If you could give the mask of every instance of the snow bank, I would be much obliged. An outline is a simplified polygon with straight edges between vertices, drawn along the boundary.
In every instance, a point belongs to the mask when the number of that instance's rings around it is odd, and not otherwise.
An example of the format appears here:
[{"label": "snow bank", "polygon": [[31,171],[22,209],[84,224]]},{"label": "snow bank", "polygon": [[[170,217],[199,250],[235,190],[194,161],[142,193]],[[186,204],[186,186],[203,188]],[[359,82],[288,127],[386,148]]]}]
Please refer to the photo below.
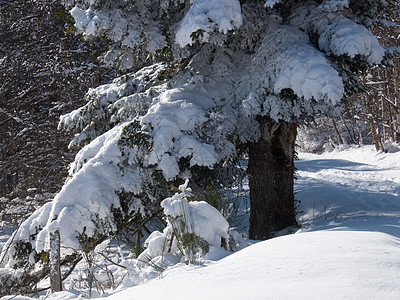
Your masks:
[{"label": "snow bank", "polygon": [[194,267],[176,268],[165,272],[162,279],[125,290],[106,298],[122,300],[134,298],[138,300],[159,298],[176,299],[337,299],[398,299],[400,292],[398,281],[400,277],[400,238],[377,232],[331,231],[321,231],[286,236],[262,242],[244,249],[207,267],[199,269]]}]

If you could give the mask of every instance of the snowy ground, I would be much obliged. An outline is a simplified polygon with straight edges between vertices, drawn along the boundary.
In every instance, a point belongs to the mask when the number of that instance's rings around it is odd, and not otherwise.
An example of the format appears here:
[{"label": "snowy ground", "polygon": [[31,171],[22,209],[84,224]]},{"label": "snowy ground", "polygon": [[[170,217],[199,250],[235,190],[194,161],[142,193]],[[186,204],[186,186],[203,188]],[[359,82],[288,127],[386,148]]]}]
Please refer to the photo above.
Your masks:
[{"label": "snowy ground", "polygon": [[[297,166],[299,170],[296,183],[297,199],[301,200],[299,220],[303,227],[296,233],[257,243],[218,261],[205,263],[206,267],[178,265],[166,271],[159,277],[135,287],[121,286],[120,290],[109,296],[109,299],[224,299],[394,299],[400,299],[400,149],[393,148],[391,153],[377,153],[371,146],[361,148],[351,148],[320,155],[301,153]],[[66,299],[77,297],[73,293],[63,292],[47,298]]]}]

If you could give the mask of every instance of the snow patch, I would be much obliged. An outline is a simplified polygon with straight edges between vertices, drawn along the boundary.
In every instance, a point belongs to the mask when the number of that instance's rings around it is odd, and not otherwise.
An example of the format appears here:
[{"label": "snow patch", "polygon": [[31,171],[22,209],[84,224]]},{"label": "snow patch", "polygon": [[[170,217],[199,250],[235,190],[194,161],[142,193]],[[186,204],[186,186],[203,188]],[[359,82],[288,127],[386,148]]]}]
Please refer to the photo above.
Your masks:
[{"label": "snow patch", "polygon": [[190,45],[194,42],[193,35],[198,33],[200,41],[207,42],[211,32],[215,29],[222,33],[226,34],[230,30],[239,27],[242,23],[241,7],[238,0],[215,0],[211,1],[207,0],[194,0],[193,3],[188,12],[182,21],[180,26],[176,34],[176,42],[182,47]]}]

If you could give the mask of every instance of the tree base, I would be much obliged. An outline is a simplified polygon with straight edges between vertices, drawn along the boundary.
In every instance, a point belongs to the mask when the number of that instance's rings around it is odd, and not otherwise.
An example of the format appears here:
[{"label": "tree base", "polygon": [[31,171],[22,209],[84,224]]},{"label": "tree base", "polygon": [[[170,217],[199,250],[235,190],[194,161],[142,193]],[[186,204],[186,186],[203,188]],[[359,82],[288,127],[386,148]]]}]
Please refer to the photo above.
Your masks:
[{"label": "tree base", "polygon": [[248,170],[250,177],[249,183],[250,187],[250,203],[251,204],[249,239],[262,240],[273,237],[274,233],[291,226],[297,225],[295,209],[294,186],[294,168],[295,143],[297,132],[297,123],[291,123],[282,121],[276,122],[267,117],[258,117],[257,119],[260,124],[262,131],[262,137],[258,142],[254,142],[249,145],[249,165]]}]

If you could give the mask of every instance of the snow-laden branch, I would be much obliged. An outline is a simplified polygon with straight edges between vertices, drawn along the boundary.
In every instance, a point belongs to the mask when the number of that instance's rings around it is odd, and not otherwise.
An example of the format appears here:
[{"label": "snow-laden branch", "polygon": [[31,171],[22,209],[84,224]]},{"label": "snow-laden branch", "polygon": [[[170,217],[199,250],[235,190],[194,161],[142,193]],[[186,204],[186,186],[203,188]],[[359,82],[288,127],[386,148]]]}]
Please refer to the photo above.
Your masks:
[{"label": "snow-laden branch", "polygon": [[321,5],[321,8],[326,11],[336,11],[341,10],[348,7],[349,5],[349,0],[324,0]]},{"label": "snow-laden branch", "polygon": [[370,64],[377,64],[381,63],[385,54],[385,49],[379,43],[376,37],[367,29],[363,26],[355,23],[339,13],[325,11],[323,6],[313,5],[307,2],[307,5],[298,5],[293,9],[293,13],[290,18],[290,24],[300,28],[309,34],[313,35],[318,34],[318,47],[329,55],[330,53],[338,56],[343,55],[347,55],[353,58],[358,55],[365,57]]},{"label": "snow-laden branch", "polygon": [[192,44],[196,38],[196,33],[199,40],[203,42],[207,42],[209,38],[210,33],[215,30],[225,34],[230,30],[239,27],[242,23],[241,7],[238,0],[215,0],[211,1],[207,0],[193,0],[193,3],[190,9],[182,21],[176,35],[176,41],[181,47]]},{"label": "snow-laden branch", "polygon": [[[48,250],[50,233],[58,229],[60,233],[62,244],[69,247],[77,249],[81,247],[77,239],[78,235],[84,232],[88,236],[92,236],[97,229],[96,219],[102,220],[111,219],[110,207],[120,208],[120,201],[115,191],[125,190],[137,194],[141,192],[141,173],[139,169],[133,167],[122,171],[122,157],[118,142],[121,132],[127,124],[121,124],[93,141],[88,147],[82,149],[78,154],[75,164],[81,164],[81,166],[67,182],[51,203],[51,209],[44,227],[38,233],[35,247],[36,251]],[[138,211],[145,211],[139,207]]]},{"label": "snow-laden branch", "polygon": [[[165,36],[160,31],[160,24],[151,19],[152,12],[148,8],[152,6],[146,1],[137,4],[133,7],[129,7],[125,1],[122,1],[120,8],[113,8],[90,5],[87,9],[78,4],[72,4],[74,5],[70,12],[75,21],[75,25],[78,31],[87,37],[105,36],[115,42],[119,42],[123,45],[133,48],[143,43],[147,43],[147,50],[153,53],[160,49],[164,48],[167,44]],[[114,4],[118,7],[118,1]]]},{"label": "snow-laden branch", "polygon": [[[294,117],[298,118],[304,115],[312,115],[314,109],[325,112],[338,105],[344,93],[343,82],[337,71],[329,64],[324,55],[311,45],[307,35],[293,26],[279,24],[274,17],[270,17],[267,29],[264,34],[264,38],[253,60],[250,72],[254,77],[253,90],[242,103],[244,111],[248,114],[265,114],[276,120],[282,119],[290,120]],[[280,93],[287,89],[291,90],[297,99],[287,100],[280,98]],[[261,93],[265,97],[260,97]]]},{"label": "snow-laden branch", "polygon": [[[154,98],[159,95],[161,91],[165,89],[164,85],[160,84],[160,80],[167,66],[163,64],[156,64],[149,67],[144,68],[135,73],[130,73],[115,79],[112,83],[103,85],[89,90],[85,97],[88,101],[86,105],[60,117],[59,128],[67,130],[76,129],[80,130],[80,133],[76,135],[70,144],[70,147],[79,146],[92,140],[108,130],[115,124],[140,116],[146,113]],[[94,118],[97,121],[93,122]]]}]

